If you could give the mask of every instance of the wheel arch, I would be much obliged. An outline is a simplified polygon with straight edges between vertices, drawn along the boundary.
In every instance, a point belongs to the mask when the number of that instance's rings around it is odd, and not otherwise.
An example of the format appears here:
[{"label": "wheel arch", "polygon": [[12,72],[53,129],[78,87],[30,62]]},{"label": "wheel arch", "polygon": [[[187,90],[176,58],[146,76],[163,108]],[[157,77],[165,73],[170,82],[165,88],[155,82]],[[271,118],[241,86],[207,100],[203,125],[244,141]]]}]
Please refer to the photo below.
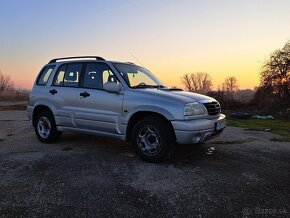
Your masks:
[{"label": "wheel arch", "polygon": [[35,106],[33,111],[32,118],[32,123],[34,127],[36,124],[36,119],[37,115],[40,111],[47,110],[51,112],[53,115],[53,113],[52,109],[48,106],[46,105],[40,104],[36,106]]},{"label": "wheel arch", "polygon": [[153,116],[158,117],[165,121],[171,129],[174,135],[175,140],[176,139],[174,129],[171,122],[163,115],[157,112],[153,111],[140,111],[136,112],[132,115],[131,116],[128,122],[126,130],[126,141],[130,141],[131,139],[131,137],[132,131],[136,123],[143,118],[147,116]]}]

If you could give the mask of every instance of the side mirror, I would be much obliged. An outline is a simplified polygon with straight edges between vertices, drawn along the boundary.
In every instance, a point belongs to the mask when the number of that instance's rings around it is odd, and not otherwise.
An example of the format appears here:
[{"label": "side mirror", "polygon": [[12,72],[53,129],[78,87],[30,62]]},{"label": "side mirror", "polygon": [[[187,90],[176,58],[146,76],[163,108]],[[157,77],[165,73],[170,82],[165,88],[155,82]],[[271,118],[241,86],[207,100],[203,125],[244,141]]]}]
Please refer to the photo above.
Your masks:
[{"label": "side mirror", "polygon": [[120,92],[120,85],[114,82],[107,82],[103,85],[103,89],[109,92],[118,93]]}]

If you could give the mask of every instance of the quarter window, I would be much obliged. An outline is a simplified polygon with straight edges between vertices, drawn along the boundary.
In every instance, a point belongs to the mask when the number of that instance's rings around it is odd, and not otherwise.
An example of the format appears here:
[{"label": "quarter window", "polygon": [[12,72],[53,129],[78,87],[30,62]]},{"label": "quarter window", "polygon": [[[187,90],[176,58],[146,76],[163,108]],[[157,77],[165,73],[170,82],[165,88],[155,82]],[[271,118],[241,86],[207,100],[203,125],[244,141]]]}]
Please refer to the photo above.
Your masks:
[{"label": "quarter window", "polygon": [[55,80],[53,84],[57,86],[62,86],[63,84],[64,76],[67,66],[68,65],[62,65],[58,72],[56,78],[55,76]]},{"label": "quarter window", "polygon": [[40,75],[38,79],[36,84],[41,86],[45,86],[46,85],[51,74],[55,66],[48,66],[44,68],[40,74]]}]

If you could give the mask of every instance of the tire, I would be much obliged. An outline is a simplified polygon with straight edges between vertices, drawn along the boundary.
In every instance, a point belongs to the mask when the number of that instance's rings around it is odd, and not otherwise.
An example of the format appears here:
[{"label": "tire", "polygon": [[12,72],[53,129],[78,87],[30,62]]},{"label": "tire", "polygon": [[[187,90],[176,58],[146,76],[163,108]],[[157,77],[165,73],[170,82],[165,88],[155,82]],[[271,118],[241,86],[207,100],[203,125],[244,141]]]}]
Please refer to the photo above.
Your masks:
[{"label": "tire", "polygon": [[40,111],[36,116],[36,118],[35,131],[36,135],[41,142],[46,143],[51,143],[55,142],[60,138],[61,134],[61,132],[57,131],[57,130],[54,117],[52,113],[48,110],[42,110],[44,111]]},{"label": "tire", "polygon": [[165,159],[170,157],[172,155],[174,146],[176,141],[175,138],[174,133],[172,129],[168,123],[164,120],[158,117],[152,116],[147,116],[137,122],[133,128],[131,140],[136,152],[141,159],[147,162],[159,162]]}]

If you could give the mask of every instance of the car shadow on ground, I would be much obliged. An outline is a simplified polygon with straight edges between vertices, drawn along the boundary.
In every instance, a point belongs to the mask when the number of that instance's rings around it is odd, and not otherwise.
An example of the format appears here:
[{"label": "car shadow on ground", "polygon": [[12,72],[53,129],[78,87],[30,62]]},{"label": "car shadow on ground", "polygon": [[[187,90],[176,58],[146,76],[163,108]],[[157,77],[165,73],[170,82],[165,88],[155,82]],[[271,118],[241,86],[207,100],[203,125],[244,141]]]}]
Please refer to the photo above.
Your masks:
[{"label": "car shadow on ground", "polygon": [[[130,142],[125,142],[120,140],[97,136],[78,133],[63,133],[62,137],[58,143],[63,151],[78,150],[87,150],[91,152],[93,150],[105,152],[114,155],[123,154],[125,153],[131,159],[132,157],[137,160],[140,160],[138,156],[136,155],[132,146]],[[171,157],[160,164],[190,164],[198,160],[202,160],[208,156],[214,154],[216,150],[213,144],[209,143],[203,143],[201,144],[175,145],[174,151]]]},{"label": "car shadow on ground", "polygon": [[133,152],[133,150],[130,143],[115,139],[104,137],[96,136],[88,134],[76,133],[71,132],[67,132],[62,134],[62,136],[58,142],[58,144],[62,146],[62,150],[74,150],[78,149],[95,150],[107,150],[114,153],[114,150],[118,151],[119,150],[125,150],[129,152]]},{"label": "car shadow on ground", "polygon": [[182,165],[193,164],[200,161],[204,161],[206,159],[211,155],[211,159],[215,153],[216,149],[215,148],[212,144],[208,143],[203,143],[199,144],[192,144],[180,145],[176,145],[175,148],[174,152],[171,158],[166,161],[166,163],[171,164]]}]

